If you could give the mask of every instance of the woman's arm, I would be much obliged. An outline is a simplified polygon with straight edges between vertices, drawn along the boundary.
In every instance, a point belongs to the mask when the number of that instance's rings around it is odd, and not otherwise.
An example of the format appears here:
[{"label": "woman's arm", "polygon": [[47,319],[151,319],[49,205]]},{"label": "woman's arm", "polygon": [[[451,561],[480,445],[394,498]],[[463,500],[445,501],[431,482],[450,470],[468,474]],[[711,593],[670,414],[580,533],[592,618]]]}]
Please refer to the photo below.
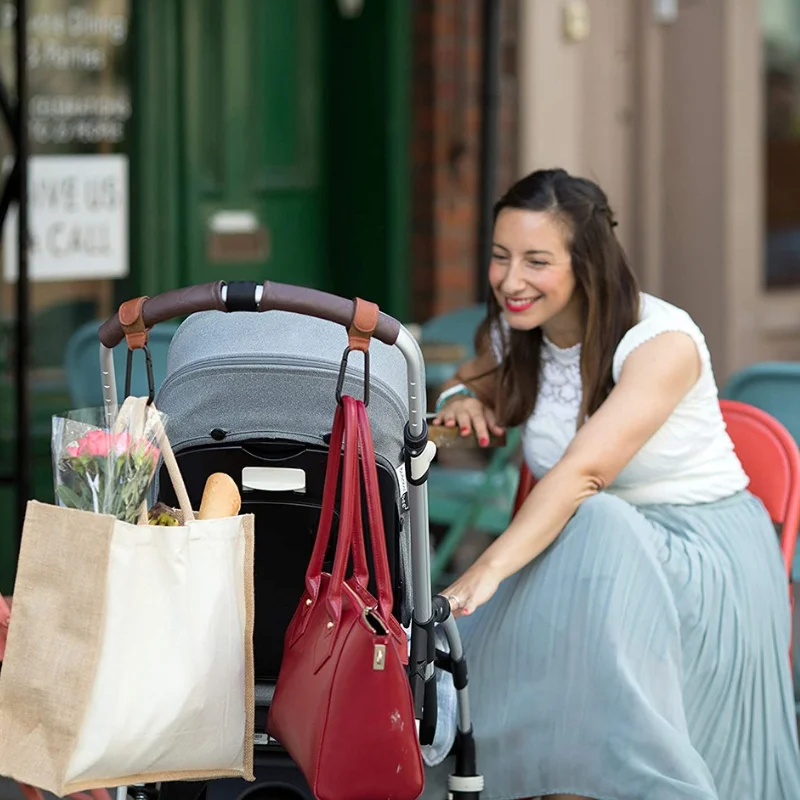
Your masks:
[{"label": "woman's arm", "polygon": [[469,570],[446,591],[457,612],[468,613],[491,597],[500,581],[515,573],[546,549],[555,539],[583,501],[608,486],[639,450],[661,427],[699,377],[701,366],[697,347],[687,333],[668,332],[659,335],[637,347],[625,360],[618,383],[598,411],[581,427],[562,458],[536,485],[504,533],[493,542]]}]

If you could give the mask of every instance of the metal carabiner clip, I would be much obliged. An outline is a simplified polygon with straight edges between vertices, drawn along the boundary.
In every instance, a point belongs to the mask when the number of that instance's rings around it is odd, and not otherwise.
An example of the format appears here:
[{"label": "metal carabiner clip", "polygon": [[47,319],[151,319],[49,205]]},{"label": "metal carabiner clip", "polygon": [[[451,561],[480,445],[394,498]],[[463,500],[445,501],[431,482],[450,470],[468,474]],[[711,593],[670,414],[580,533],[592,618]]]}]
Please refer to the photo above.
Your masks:
[{"label": "metal carabiner clip", "polygon": [[[340,366],[336,390],[336,397],[337,403],[342,403],[342,394],[349,356],[351,349],[349,346],[345,348]],[[368,407],[370,394],[370,369],[369,350],[363,351],[364,359],[364,405]]]},{"label": "metal carabiner clip", "polygon": [[[142,347],[136,349],[142,349],[144,353],[148,387],[148,399],[147,404],[150,405],[154,402],[154,381],[152,361],[150,352],[148,347],[145,343]],[[125,397],[129,397],[131,393],[131,385],[133,356],[134,350],[129,348],[127,353],[125,386]]]}]

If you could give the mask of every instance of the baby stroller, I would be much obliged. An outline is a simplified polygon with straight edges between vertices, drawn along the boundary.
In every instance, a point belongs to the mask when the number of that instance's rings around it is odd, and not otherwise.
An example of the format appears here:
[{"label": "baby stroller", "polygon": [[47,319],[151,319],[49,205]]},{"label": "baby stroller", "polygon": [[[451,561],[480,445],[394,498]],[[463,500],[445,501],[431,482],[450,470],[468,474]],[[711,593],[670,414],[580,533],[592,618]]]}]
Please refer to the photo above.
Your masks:
[{"label": "baby stroller", "polygon": [[[409,673],[421,745],[431,744],[436,727],[437,702],[435,668],[451,671],[457,692],[459,717],[454,747],[455,767],[449,786],[452,798],[477,800],[484,784],[477,771],[468,702],[466,664],[454,619],[444,596],[431,596],[426,477],[436,447],[428,441],[423,358],[415,339],[398,321],[381,313],[368,354],[350,354],[346,332],[354,317],[354,302],[315,290],[273,283],[216,282],[168,292],[145,300],[140,307],[138,341],[152,374],[143,329],[179,316],[187,316],[171,343],[166,376],[155,403],[168,417],[168,433],[194,507],[198,508],[208,475],[226,471],[242,491],[242,513],[254,513],[256,524],[255,570],[256,784],[226,780],[209,783],[127,787],[134,800],[195,800],[203,790],[208,798],[231,799],[255,794],[262,800],[289,800],[314,797],[286,752],[266,732],[266,719],[282,656],[284,632],[304,590],[303,576],[313,547],[322,496],[328,446],[336,400],[344,393],[365,399],[373,433],[396,616],[411,631]],[[112,350],[125,335],[117,314],[99,328],[105,406],[117,403]],[[158,500],[177,506],[170,482],[163,477],[155,486]],[[446,637],[450,652],[436,649],[435,628],[439,624]],[[127,387],[130,381],[132,350],[128,355]],[[325,569],[330,570],[335,540]]]}]

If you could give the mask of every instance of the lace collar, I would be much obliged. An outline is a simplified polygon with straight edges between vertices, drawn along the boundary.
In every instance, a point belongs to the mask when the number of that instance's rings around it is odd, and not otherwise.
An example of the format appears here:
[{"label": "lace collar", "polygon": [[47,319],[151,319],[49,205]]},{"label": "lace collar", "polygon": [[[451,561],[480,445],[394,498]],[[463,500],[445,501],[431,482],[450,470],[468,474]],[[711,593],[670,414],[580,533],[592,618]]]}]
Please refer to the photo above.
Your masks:
[{"label": "lace collar", "polygon": [[581,346],[581,342],[566,348],[557,347],[542,331],[542,353],[545,359],[557,362],[565,366],[575,364],[580,362]]}]

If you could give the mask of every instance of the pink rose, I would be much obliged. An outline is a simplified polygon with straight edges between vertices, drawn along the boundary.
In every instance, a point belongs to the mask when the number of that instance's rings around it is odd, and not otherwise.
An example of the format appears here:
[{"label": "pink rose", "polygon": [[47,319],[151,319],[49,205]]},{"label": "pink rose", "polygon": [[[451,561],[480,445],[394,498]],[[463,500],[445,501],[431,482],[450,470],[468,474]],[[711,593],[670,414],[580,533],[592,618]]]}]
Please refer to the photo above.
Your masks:
[{"label": "pink rose", "polygon": [[81,454],[96,457],[107,457],[111,446],[110,435],[104,431],[94,430],[86,434],[79,442]]},{"label": "pink rose", "polygon": [[71,457],[76,458],[81,455],[81,448],[77,445],[72,445],[67,447],[67,454]]}]

